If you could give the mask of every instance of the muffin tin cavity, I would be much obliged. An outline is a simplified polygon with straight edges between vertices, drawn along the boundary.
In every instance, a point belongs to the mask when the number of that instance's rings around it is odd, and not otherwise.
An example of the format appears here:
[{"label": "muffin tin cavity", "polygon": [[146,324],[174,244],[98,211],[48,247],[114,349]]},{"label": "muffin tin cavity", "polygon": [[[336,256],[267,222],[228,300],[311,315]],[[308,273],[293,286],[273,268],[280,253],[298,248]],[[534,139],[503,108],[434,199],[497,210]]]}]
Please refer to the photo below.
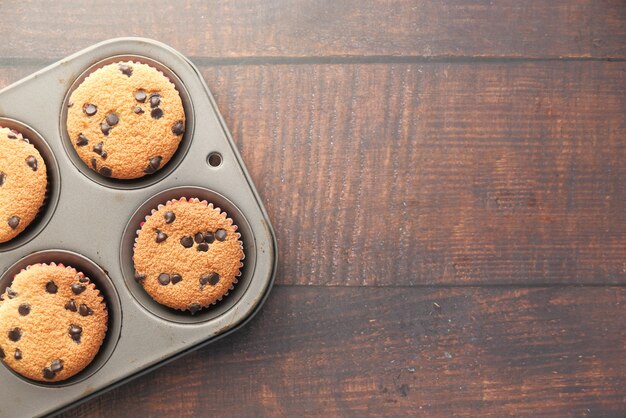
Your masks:
[{"label": "muffin tin cavity", "polygon": [[24,231],[14,238],[4,243],[0,243],[0,253],[15,249],[27,243],[39,234],[45,227],[53,216],[60,194],[60,176],[57,161],[52,151],[47,143],[39,133],[29,126],[23,123],[13,119],[5,118],[0,117],[0,126],[11,129],[20,133],[38,150],[45,162],[47,169],[48,182],[47,189],[47,196],[37,216],[29,226]]},{"label": "muffin tin cavity", "polygon": [[[233,307],[247,290],[256,261],[256,252],[254,235],[252,229],[241,211],[229,199],[218,193],[205,188],[188,186],[190,187],[179,187],[163,191],[151,198],[138,208],[130,220],[125,229],[121,243],[120,260],[125,283],[129,291],[141,306],[153,314],[166,320],[183,324],[193,324],[208,321],[222,315]],[[244,254],[243,267],[233,290],[220,301],[209,307],[201,310],[194,315],[187,311],[180,311],[166,307],[153,300],[140,284],[135,281],[135,272],[133,260],[133,251],[136,235],[142,221],[160,204],[165,204],[168,200],[179,199],[182,197],[195,198],[206,201],[221,209],[238,227],[237,232],[242,235],[240,239],[243,244]]]},{"label": "muffin tin cavity", "polygon": [[[81,173],[95,182],[107,187],[122,189],[138,189],[157,183],[172,173],[184,158],[190,146],[194,131],[194,115],[193,108],[189,93],[180,78],[167,66],[150,58],[136,55],[116,55],[97,62],[85,70],[73,83],[65,96],[61,110],[60,126],[59,127],[63,145],[71,161]],[[164,167],[160,167],[161,162],[158,157],[153,158],[146,170],[146,176],[137,179],[127,180],[116,179],[105,176],[100,168],[101,173],[95,172],[82,161],[71,144],[66,125],[71,94],[90,74],[106,65],[124,61],[130,61],[148,65],[158,70],[174,84],[182,101],[186,120],[184,126],[173,126],[172,131],[178,132],[184,130],[183,136],[176,152],[171,159]],[[148,112],[160,110],[158,106],[159,96],[155,94],[148,97],[145,93],[137,92],[133,100],[140,104],[144,104]],[[120,121],[115,114],[108,114],[106,120],[106,126],[102,128],[109,130]],[[95,113],[97,110],[94,105],[90,104],[83,109],[86,114]],[[95,144],[94,151],[104,158],[107,150],[98,149],[99,144]]]},{"label": "muffin tin cavity", "polygon": [[[47,250],[28,255],[10,266],[0,279],[0,293],[4,291],[12,283],[14,276],[31,264],[47,264],[54,263],[72,267],[81,272],[92,281],[105,299],[108,311],[108,328],[106,336],[100,350],[93,360],[85,369],[74,376],[64,381],[47,383],[30,380],[22,376],[5,366],[9,370],[17,377],[31,384],[46,387],[63,387],[73,385],[87,379],[104,366],[115,349],[120,336],[122,320],[122,313],[120,301],[116,290],[111,280],[102,268],[84,256],[73,252],[62,250]],[[49,320],[54,321],[54,317]]]}]

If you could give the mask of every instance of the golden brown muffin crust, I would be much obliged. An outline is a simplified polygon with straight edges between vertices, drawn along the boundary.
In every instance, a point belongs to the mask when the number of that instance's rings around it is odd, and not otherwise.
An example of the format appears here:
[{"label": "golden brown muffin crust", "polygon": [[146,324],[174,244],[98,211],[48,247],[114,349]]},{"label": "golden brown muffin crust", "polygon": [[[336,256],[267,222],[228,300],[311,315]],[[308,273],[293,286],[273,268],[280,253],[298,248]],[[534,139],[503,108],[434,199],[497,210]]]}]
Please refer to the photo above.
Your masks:
[{"label": "golden brown muffin crust", "polygon": [[30,266],[16,275],[10,287],[2,294],[0,304],[0,357],[4,357],[3,362],[18,373],[33,380],[49,382],[61,381],[75,375],[87,366],[98,352],[106,334],[108,315],[105,303],[95,285],[74,269],[60,265],[37,264]]},{"label": "golden brown muffin crust", "polygon": [[47,167],[41,155],[33,145],[24,141],[22,135],[7,128],[0,128],[0,243],[9,241],[21,233],[36,217],[44,202],[47,189]]},{"label": "golden brown muffin crust", "polygon": [[[134,261],[139,281],[147,292],[159,303],[180,310],[189,310],[193,313],[218,301],[232,289],[237,280],[244,256],[240,235],[236,232],[237,228],[225,213],[204,201],[180,199],[172,201],[159,207],[153,214],[147,217],[138,234],[134,255]],[[199,233],[204,234],[200,240],[195,236]]]},{"label": "golden brown muffin crust", "polygon": [[93,170],[107,177],[122,179],[138,178],[155,172],[167,164],[176,151],[183,135],[185,124],[185,116],[181,98],[174,85],[160,72],[148,65],[129,61],[110,64],[98,69],[88,76],[73,92],[70,97],[67,121],[67,130],[72,145],[82,160]]}]

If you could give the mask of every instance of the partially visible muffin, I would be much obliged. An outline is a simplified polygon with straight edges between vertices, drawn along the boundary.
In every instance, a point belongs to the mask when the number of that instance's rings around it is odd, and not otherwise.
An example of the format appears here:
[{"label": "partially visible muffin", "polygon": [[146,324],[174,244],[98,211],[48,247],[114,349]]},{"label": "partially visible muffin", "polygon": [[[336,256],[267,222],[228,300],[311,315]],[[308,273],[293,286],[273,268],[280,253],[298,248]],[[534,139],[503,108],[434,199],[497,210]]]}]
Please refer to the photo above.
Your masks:
[{"label": "partially visible muffin", "polygon": [[90,364],[102,345],[107,329],[108,314],[105,302],[95,285],[87,278],[73,268],[54,264],[34,264],[18,273],[11,284],[0,297],[0,358],[9,367],[26,378],[46,382],[55,382],[67,379],[77,374]]},{"label": "partially visible muffin", "polygon": [[120,179],[134,179],[155,173],[168,163],[176,151],[185,131],[185,113],[179,93],[169,79],[156,69],[145,64],[127,61],[105,65],[92,73],[72,92],[68,103],[67,130],[72,145],[85,164],[102,176]]},{"label": "partially visible muffin", "polygon": [[219,301],[233,289],[239,275],[244,256],[243,247],[237,227],[225,212],[204,201],[183,198],[179,200],[173,200],[161,205],[148,216],[138,232],[133,258],[136,272],[135,278],[152,298],[163,305],[176,309],[189,311],[193,314]]},{"label": "partially visible muffin", "polygon": [[22,134],[7,128],[0,127],[0,243],[6,242],[18,236],[36,217],[45,201],[48,181],[46,164],[39,152]]}]

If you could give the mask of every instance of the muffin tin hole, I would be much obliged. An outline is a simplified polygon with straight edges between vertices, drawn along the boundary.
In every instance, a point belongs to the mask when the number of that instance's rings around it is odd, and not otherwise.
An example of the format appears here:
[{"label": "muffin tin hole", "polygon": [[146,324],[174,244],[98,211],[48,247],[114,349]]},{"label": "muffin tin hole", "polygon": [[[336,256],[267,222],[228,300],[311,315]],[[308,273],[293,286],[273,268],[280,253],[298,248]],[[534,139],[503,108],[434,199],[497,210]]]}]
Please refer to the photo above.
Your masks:
[{"label": "muffin tin hole", "polygon": [[214,152],[209,154],[207,158],[207,162],[211,167],[215,168],[220,167],[223,161],[222,156],[219,152]]},{"label": "muffin tin hole", "polygon": [[[140,305],[153,314],[163,319],[174,322],[186,324],[200,323],[219,317],[236,305],[248,288],[255,268],[256,260],[256,245],[252,229],[243,214],[229,199],[218,193],[205,188],[189,186],[190,187],[178,187],[161,192],[148,200],[134,213],[125,229],[121,243],[120,260],[124,281],[130,292]],[[232,291],[219,302],[192,315],[188,312],[184,312],[169,308],[154,301],[148,293],[134,279],[133,250],[137,231],[140,227],[140,223],[144,221],[146,216],[150,215],[152,210],[172,199],[180,199],[181,197],[196,198],[212,203],[226,213],[234,222],[237,226],[243,243],[245,257],[238,282]]]},{"label": "muffin tin hole", "polygon": [[[116,55],[97,62],[84,71],[72,84],[63,101],[59,128],[64,148],[70,159],[79,171],[91,180],[104,186],[119,189],[136,189],[143,188],[156,183],[163,179],[173,172],[183,160],[191,144],[194,130],[194,117],[193,106],[188,92],[182,81],[170,68],[159,62],[149,58],[137,55]],[[105,177],[95,172],[82,161],[72,146],[66,127],[68,103],[72,93],[82,82],[85,78],[98,69],[106,65],[122,61],[131,61],[146,64],[163,73],[175,86],[182,100],[186,120],[185,125],[185,132],[176,152],[167,164],[156,172],[137,179],[125,180]]]},{"label": "muffin tin hole", "polygon": [[62,387],[71,385],[81,382],[93,375],[104,366],[115,349],[120,336],[122,320],[122,314],[120,301],[114,285],[103,269],[87,258],[79,254],[64,250],[47,250],[31,254],[21,259],[11,266],[0,278],[0,294],[12,283],[16,274],[28,266],[41,263],[45,264],[54,263],[70,266],[83,273],[94,283],[105,299],[109,315],[108,328],[104,341],[98,353],[90,364],[78,374],[64,381],[47,383],[31,380],[20,375],[5,365],[14,375],[25,381],[35,385],[47,387]]},{"label": "muffin tin hole", "polygon": [[27,243],[39,234],[45,227],[51,219],[56,208],[60,193],[60,177],[59,170],[55,156],[46,142],[40,134],[32,128],[19,121],[7,118],[0,118],[0,126],[14,130],[20,133],[38,150],[46,164],[48,180],[47,193],[46,199],[38,215],[28,227],[21,233],[10,241],[0,244],[0,253],[15,249]]}]

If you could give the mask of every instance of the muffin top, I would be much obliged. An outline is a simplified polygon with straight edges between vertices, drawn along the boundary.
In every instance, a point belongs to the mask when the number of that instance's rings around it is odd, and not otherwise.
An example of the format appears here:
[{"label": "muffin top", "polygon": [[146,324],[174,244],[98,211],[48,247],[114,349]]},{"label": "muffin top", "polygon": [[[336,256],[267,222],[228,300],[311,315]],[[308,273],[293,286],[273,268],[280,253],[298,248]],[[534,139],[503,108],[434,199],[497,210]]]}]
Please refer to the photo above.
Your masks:
[{"label": "muffin top", "polygon": [[237,228],[224,212],[205,201],[181,199],[168,202],[149,215],[138,233],[133,257],[136,271],[136,279],[156,301],[166,306],[180,310],[187,310],[194,314],[201,309],[215,303],[228,293],[237,281],[244,256],[240,235],[236,232]]},{"label": "muffin top", "polygon": [[45,199],[47,188],[47,166],[37,149],[20,134],[7,128],[0,128],[0,243],[9,241],[21,233],[36,217]]},{"label": "muffin top", "polygon": [[175,153],[185,131],[185,114],[180,96],[174,85],[160,72],[148,65],[129,61],[106,65],[91,73],[72,93],[68,102],[67,131],[72,145],[82,160],[93,170],[103,176],[121,179],[136,179],[154,173],[163,167]]},{"label": "muffin top", "polygon": [[18,373],[33,380],[48,382],[62,381],[80,372],[93,360],[103,342],[107,329],[108,314],[104,300],[93,283],[81,273],[72,268],[54,264],[37,264],[28,267],[16,275],[11,285],[0,297],[0,357],[5,364]]}]

